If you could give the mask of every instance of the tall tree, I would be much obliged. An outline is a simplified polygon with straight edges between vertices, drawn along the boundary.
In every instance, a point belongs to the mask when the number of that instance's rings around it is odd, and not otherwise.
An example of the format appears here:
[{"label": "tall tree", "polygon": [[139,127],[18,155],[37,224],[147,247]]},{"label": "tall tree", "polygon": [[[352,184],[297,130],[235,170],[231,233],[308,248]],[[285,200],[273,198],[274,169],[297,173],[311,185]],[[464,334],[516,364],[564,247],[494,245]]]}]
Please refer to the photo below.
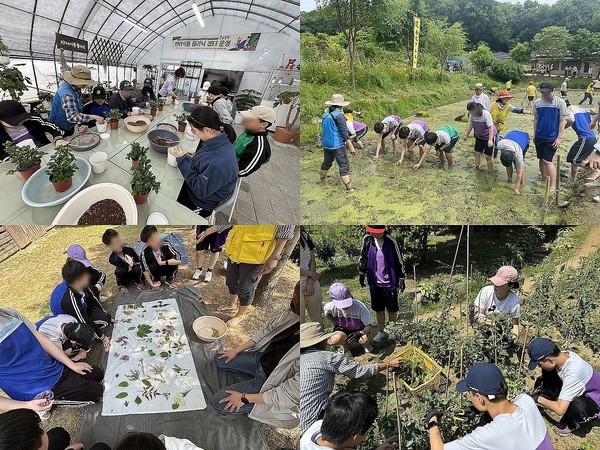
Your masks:
[{"label": "tall tree", "polygon": [[281,254],[281,258],[278,262],[276,267],[269,273],[262,276],[257,286],[255,296],[254,305],[262,307],[269,307],[272,302],[273,295],[277,286],[278,281],[289,259],[291,254],[298,243],[300,235],[300,227],[296,225],[293,238],[287,241]]},{"label": "tall tree", "polygon": [[531,43],[532,47],[539,57],[544,59],[549,62],[563,59],[568,53],[571,40],[571,36],[565,27],[551,26],[543,29],[535,35]]},{"label": "tall tree", "polygon": [[480,73],[486,71],[493,61],[493,53],[490,47],[484,43],[480,43],[476,50],[475,50],[469,54],[469,58],[475,67]]},{"label": "tall tree", "polygon": [[461,24],[457,23],[450,25],[444,20],[436,19],[426,19],[427,26],[423,38],[423,48],[435,57],[440,66],[440,75],[442,75],[445,69],[447,59],[451,56],[462,55],[466,46],[466,36]]},{"label": "tall tree", "polygon": [[586,29],[579,29],[576,34],[572,38],[568,48],[572,56],[578,60],[580,66],[585,61],[594,60],[598,60],[600,47],[600,39],[597,33],[593,33]]},{"label": "tall tree", "polygon": [[528,64],[531,60],[531,49],[528,43],[522,43],[518,42],[510,51],[510,55],[513,60],[518,63],[523,64]]}]

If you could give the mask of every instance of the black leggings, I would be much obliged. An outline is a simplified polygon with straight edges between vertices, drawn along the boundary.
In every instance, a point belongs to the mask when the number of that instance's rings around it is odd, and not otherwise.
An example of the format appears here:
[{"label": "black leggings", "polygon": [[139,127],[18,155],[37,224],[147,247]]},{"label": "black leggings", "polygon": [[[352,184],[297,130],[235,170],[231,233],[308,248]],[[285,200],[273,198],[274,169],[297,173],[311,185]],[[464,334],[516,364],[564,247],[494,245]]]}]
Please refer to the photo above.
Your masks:
[{"label": "black leggings", "polygon": [[[571,429],[577,429],[581,423],[585,423],[596,418],[596,416],[600,411],[600,407],[590,398],[585,394],[573,399],[570,403],[566,413],[562,416],[561,421]],[[540,395],[545,398],[553,401],[557,401],[563,384],[555,368],[551,371],[542,370],[542,376],[537,379],[535,385],[537,387],[541,387]]]},{"label": "black leggings", "polygon": [[190,195],[190,191],[191,189],[185,180],[183,184],[177,199],[177,202],[181,204],[191,210],[195,212],[202,217],[207,218],[212,214],[212,210],[208,211],[208,210],[199,209],[199,207],[194,204]]}]

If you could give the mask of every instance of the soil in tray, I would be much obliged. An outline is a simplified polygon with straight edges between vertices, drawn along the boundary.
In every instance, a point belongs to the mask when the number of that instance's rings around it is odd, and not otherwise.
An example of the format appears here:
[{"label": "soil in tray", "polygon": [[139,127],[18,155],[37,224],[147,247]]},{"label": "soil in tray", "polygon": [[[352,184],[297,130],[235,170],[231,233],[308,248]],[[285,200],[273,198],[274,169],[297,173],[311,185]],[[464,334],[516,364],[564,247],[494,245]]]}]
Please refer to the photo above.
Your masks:
[{"label": "soil in tray", "polygon": [[77,223],[79,225],[126,225],[126,217],[123,209],[117,201],[110,199],[104,199],[93,204],[79,219]]},{"label": "soil in tray", "polygon": [[162,138],[157,136],[157,137],[152,138],[151,141],[155,144],[166,147],[171,147],[176,145],[176,143],[170,140]]},{"label": "soil in tray", "polygon": [[137,120],[139,121],[131,122],[127,123],[131,126],[144,126],[148,124],[146,122],[142,120]]}]

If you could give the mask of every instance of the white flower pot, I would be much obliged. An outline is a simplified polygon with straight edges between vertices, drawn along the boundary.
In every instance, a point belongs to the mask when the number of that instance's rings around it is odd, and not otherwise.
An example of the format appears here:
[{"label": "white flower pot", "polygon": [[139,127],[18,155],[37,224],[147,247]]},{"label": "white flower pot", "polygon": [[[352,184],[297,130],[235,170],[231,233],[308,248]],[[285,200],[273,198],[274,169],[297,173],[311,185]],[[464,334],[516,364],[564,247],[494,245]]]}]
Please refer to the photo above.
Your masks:
[{"label": "white flower pot", "polygon": [[187,138],[189,140],[194,140],[196,139],[196,135],[192,132],[191,126],[189,124],[186,126],[185,133],[185,138]]},{"label": "white flower pot", "polygon": [[1,57],[0,55],[0,65],[8,65],[10,62],[10,58],[7,56],[2,55]]},{"label": "white flower pot", "polygon": [[239,113],[241,112],[236,112],[234,120],[234,123],[237,125],[241,125],[243,121],[243,116]]},{"label": "white flower pot", "polygon": [[89,161],[92,167],[93,173],[98,174],[103,173],[106,169],[108,156],[106,152],[96,152],[89,156]]},{"label": "white flower pot", "polygon": [[102,124],[101,124],[97,122],[96,125],[97,130],[99,133],[103,133],[107,131],[108,127],[108,122],[106,121]]},{"label": "white flower pot", "polygon": [[167,153],[167,162],[170,166],[175,167],[177,167],[177,159],[173,153],[175,148],[176,147],[169,147]]}]

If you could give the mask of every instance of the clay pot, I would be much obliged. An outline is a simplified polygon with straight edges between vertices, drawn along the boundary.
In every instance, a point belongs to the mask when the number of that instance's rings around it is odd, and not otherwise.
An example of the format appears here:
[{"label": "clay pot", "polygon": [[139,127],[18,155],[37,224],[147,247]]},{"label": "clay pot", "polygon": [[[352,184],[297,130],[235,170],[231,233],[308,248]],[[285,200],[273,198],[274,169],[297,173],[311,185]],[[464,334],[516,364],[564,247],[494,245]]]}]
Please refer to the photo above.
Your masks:
[{"label": "clay pot", "polygon": [[131,164],[131,168],[134,169],[136,169],[138,166],[138,162],[134,160],[132,160]]},{"label": "clay pot", "polygon": [[114,130],[118,129],[119,125],[119,121],[117,120],[112,120],[111,118],[110,122],[110,126],[112,130]]},{"label": "clay pot", "polygon": [[36,171],[40,169],[40,164],[37,164],[37,165],[30,169],[22,171],[18,171],[18,172],[25,182],[26,181],[36,172]]},{"label": "clay pot", "polygon": [[282,143],[289,143],[294,137],[294,136],[297,132],[297,130],[286,130],[285,127],[280,126],[276,126],[275,133],[274,137],[275,141]]},{"label": "clay pot", "polygon": [[133,195],[134,200],[136,204],[140,205],[146,203],[148,200],[149,193],[144,195]]},{"label": "clay pot", "polygon": [[62,182],[54,182],[50,179],[51,182],[55,190],[60,193],[64,192],[71,188],[72,184],[72,177],[69,177],[66,181]]},{"label": "clay pot", "polygon": [[179,122],[178,125],[178,131],[181,132],[185,132],[186,126],[187,124],[184,122]]},{"label": "clay pot", "polygon": [[155,109],[151,109],[151,115],[152,117],[156,116],[157,112],[157,110]]},{"label": "clay pot", "polygon": [[298,147],[300,147],[300,132],[297,132],[292,139],[292,143]]},{"label": "clay pot", "polygon": [[159,111],[163,111],[164,105],[159,105],[158,110]]}]

